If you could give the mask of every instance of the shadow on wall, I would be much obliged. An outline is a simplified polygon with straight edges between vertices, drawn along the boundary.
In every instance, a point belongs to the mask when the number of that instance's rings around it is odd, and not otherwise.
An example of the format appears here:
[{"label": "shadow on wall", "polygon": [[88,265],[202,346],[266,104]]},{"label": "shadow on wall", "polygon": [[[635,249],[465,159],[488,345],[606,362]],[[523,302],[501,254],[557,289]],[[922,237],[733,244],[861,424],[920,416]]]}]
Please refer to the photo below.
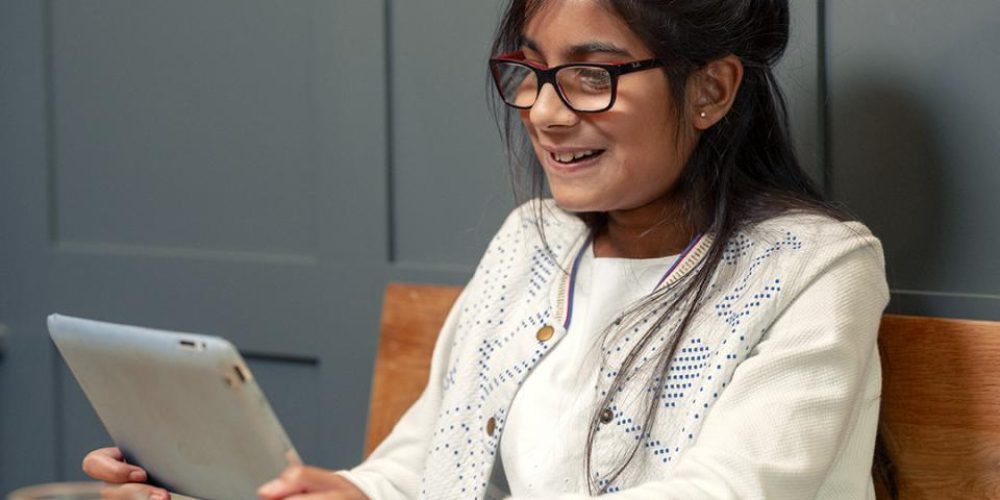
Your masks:
[{"label": "shadow on wall", "polygon": [[[945,240],[939,237],[945,229],[945,207],[948,203],[947,174],[943,144],[944,139],[932,110],[918,94],[907,87],[905,81],[879,80],[880,70],[868,72],[872,79],[858,79],[844,89],[837,89],[836,134],[833,141],[832,160],[834,164],[834,198],[841,201],[881,239],[884,246],[889,284],[891,289],[908,289],[923,288],[920,284],[940,282],[946,267],[940,264],[945,255]],[[902,313],[895,297],[886,312]],[[913,311],[912,304],[905,309]]]}]

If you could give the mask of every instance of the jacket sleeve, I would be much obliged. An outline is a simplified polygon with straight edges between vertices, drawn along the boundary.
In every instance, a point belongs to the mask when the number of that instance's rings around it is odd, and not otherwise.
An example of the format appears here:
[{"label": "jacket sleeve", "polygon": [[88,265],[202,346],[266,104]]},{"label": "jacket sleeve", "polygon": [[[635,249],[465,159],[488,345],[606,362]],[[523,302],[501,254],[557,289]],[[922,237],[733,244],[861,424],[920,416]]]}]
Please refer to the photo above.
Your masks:
[{"label": "jacket sleeve", "polygon": [[[777,499],[815,498],[830,469],[844,452],[851,433],[858,433],[857,454],[868,458],[854,465],[859,484],[839,485],[847,491],[865,491],[870,480],[870,462],[878,418],[871,418],[873,405],[877,412],[878,398],[864,398],[865,384],[880,381],[876,339],[882,311],[889,300],[880,248],[876,239],[873,244],[856,246],[831,260],[792,298],[748,356],[734,371],[729,384],[708,414],[697,438],[663,479],[649,482],[602,497],[610,500]],[[559,500],[583,500],[584,496],[562,495]],[[864,409],[869,418],[858,420]]]},{"label": "jacket sleeve", "polygon": [[450,311],[434,348],[428,384],[419,398],[404,414],[391,432],[363,463],[348,471],[337,472],[353,483],[372,500],[412,499],[418,496],[420,479],[424,466],[424,462],[434,423],[437,419],[442,398],[442,383],[453,343],[456,326],[465,294],[464,290]]},{"label": "jacket sleeve", "polygon": [[521,206],[510,214],[490,244],[478,266],[476,272],[451,309],[437,340],[432,357],[428,383],[423,393],[403,416],[383,442],[375,449],[365,462],[350,470],[337,472],[359,487],[372,500],[396,500],[417,498],[420,491],[420,480],[425,468],[425,458],[442,403],[445,376],[456,342],[460,342],[457,333],[461,315],[467,296],[481,278],[481,270],[492,265],[496,265],[496,260],[503,257],[493,250],[499,241],[523,232],[522,212],[527,209]]}]

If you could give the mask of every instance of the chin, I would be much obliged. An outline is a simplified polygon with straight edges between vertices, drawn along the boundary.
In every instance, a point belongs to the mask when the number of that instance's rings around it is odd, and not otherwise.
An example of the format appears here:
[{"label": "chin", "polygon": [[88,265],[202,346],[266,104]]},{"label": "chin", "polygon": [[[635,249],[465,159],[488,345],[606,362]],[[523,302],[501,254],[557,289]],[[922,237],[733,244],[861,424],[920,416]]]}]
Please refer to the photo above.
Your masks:
[{"label": "chin", "polygon": [[553,193],[553,198],[557,206],[564,211],[576,213],[595,212],[603,212],[607,209],[601,204],[589,199],[583,199],[576,197],[561,195],[557,193]]}]

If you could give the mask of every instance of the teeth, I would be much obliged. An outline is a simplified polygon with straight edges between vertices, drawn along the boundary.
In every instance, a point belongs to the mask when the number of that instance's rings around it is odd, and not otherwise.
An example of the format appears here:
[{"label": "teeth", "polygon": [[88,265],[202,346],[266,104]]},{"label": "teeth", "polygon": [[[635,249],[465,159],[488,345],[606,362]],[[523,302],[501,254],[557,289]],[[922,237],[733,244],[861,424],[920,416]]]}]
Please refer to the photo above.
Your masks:
[{"label": "teeth", "polygon": [[597,152],[593,150],[587,150],[585,151],[581,151],[574,153],[554,153],[553,155],[556,160],[562,163],[568,163],[581,158],[592,155]]}]

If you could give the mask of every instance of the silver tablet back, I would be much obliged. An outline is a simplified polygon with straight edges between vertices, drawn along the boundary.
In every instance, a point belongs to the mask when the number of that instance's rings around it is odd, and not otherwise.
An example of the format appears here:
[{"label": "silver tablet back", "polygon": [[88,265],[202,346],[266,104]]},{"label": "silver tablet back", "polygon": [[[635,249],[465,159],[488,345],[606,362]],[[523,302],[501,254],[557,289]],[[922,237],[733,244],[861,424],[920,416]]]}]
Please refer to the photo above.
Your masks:
[{"label": "silver tablet back", "polygon": [[286,434],[236,349],[228,342],[218,337],[161,331],[57,315],[48,318],[50,335],[112,438],[128,461],[146,468],[151,483],[185,495],[206,499],[252,499],[259,485],[277,476],[297,455]]}]

